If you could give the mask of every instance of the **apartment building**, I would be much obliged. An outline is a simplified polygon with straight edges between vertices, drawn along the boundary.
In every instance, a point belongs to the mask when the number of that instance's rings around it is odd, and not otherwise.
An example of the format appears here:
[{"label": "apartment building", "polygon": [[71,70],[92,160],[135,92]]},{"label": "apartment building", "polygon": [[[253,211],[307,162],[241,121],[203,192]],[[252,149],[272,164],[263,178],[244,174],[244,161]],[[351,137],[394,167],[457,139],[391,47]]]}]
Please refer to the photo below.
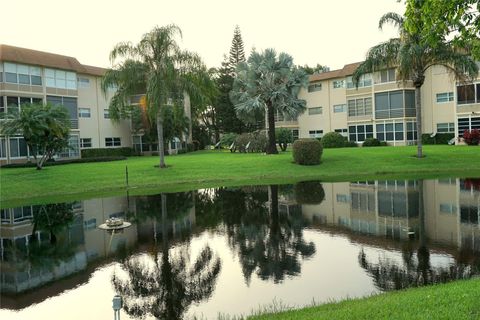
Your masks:
[{"label": "apartment building", "polygon": [[[14,108],[18,110],[24,103],[43,103],[62,104],[68,109],[71,119],[71,131],[69,142],[71,148],[58,155],[59,158],[75,158],[80,156],[80,150],[84,148],[108,148],[132,146],[129,121],[111,122],[108,112],[108,103],[111,93],[104,94],[100,88],[101,78],[106,69],[81,64],[77,58],[0,44],[0,112],[7,112]],[[0,163],[8,163],[25,161],[31,156],[22,136],[0,137]]]},{"label": "apartment building", "polygon": [[[67,56],[0,44],[0,113],[15,109],[20,110],[22,104],[31,103],[44,103],[61,104],[68,109],[71,119],[71,129],[69,141],[70,148],[59,154],[57,158],[79,158],[81,149],[94,148],[106,148],[133,147],[141,153],[155,151],[150,146],[146,147],[142,138],[143,132],[137,128],[133,128],[130,120],[124,120],[117,122],[111,121],[108,108],[109,100],[114,92],[114,88],[104,93],[101,88],[101,78],[107,69],[81,64],[76,58]],[[8,137],[0,136],[0,164],[23,162],[32,157],[21,134]],[[167,147],[168,153],[174,153],[182,147],[179,139],[175,138]],[[190,116],[190,102],[187,95],[183,100],[186,114]],[[132,98],[138,99],[140,95]]]},{"label": "apartment building", "polygon": [[[335,131],[360,144],[367,138],[374,137],[395,146],[416,144],[416,132],[415,90],[411,81],[397,81],[396,72],[393,68],[364,75],[360,80],[357,88],[352,81],[352,75],[360,63],[346,64],[342,69],[311,75],[308,88],[301,91],[300,98],[307,100],[307,110],[296,119],[286,119],[280,115],[275,125],[291,129],[295,138],[320,138],[326,133]],[[480,77],[471,83],[458,83],[445,67],[437,65],[427,69],[425,82],[421,90],[423,131],[433,136],[439,133],[452,133],[456,143],[462,143],[463,130],[480,129]]]}]

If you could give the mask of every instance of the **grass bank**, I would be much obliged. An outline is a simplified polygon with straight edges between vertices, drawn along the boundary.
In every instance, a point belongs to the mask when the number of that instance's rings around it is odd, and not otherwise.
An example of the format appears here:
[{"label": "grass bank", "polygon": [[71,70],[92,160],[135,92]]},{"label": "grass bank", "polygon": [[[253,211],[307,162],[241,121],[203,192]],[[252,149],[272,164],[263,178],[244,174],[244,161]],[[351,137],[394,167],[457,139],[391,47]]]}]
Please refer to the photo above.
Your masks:
[{"label": "grass bank", "polygon": [[250,317],[247,319],[256,320],[270,319],[275,320],[285,319],[300,320],[313,319],[317,320],[326,319],[330,320],[357,319],[366,319],[370,320],[381,319],[448,319],[467,320],[480,319],[480,278],[464,281],[457,281],[446,284],[410,289],[403,291],[392,292],[361,299],[349,300],[296,310]]},{"label": "grass bank", "polygon": [[0,170],[0,194],[3,207],[18,205],[27,201],[33,203],[56,201],[119,194],[126,191],[125,169],[128,165],[130,194],[142,194],[169,191],[182,191],[205,187],[242,185],[247,184],[289,183],[303,180],[346,181],[366,179],[423,178],[446,176],[474,177],[480,175],[480,149],[475,147],[461,146],[425,146],[426,157],[422,159],[415,158],[416,147],[351,148],[324,150],[321,164],[317,166],[300,166],[293,163],[291,153],[287,152],[269,156],[262,154],[243,154],[218,151],[205,151],[167,157],[166,161],[169,167],[161,170],[154,167],[158,162],[158,157],[133,157],[123,161],[75,164],[47,167],[39,171],[32,168],[12,168]]}]

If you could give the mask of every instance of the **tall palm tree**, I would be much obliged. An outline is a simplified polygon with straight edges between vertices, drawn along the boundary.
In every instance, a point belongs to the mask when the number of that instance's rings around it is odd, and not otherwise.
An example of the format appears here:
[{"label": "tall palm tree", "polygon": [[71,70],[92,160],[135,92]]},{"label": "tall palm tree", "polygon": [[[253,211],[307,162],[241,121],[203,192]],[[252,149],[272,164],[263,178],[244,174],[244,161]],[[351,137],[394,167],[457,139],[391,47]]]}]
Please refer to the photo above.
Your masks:
[{"label": "tall palm tree", "polygon": [[[403,81],[412,80],[415,88],[416,119],[417,135],[417,158],[423,157],[422,142],[422,121],[421,88],[424,83],[426,70],[434,65],[442,65],[458,79],[463,80],[475,78],[478,73],[478,67],[475,62],[465,49],[456,48],[443,37],[437,37],[438,42],[432,45],[431,41],[427,41],[427,35],[409,32],[404,28],[405,18],[397,13],[387,13],[381,17],[378,28],[382,29],[385,24],[390,23],[399,28],[400,36],[374,46],[368,51],[365,61],[357,68],[352,77],[354,83],[358,83],[361,76],[368,73],[392,67],[397,67],[397,78]],[[413,21],[407,22],[419,26],[423,24],[421,11],[422,1],[412,1],[409,10],[418,11],[410,17]],[[423,30],[420,26],[417,30]]]},{"label": "tall palm tree", "polygon": [[164,119],[162,109],[170,106],[174,103],[181,103],[184,91],[194,97],[201,96],[199,85],[205,78],[206,69],[198,55],[180,48],[176,38],[183,35],[178,26],[172,24],[161,27],[157,27],[144,35],[138,44],[134,45],[128,42],[123,42],[116,45],[109,55],[114,68],[105,73],[102,83],[102,88],[105,93],[112,85],[116,90],[110,101],[109,110],[113,120],[125,119],[131,117],[132,107],[129,102],[132,95],[145,93],[147,112],[155,118],[157,128],[158,146],[160,160],[159,167],[162,168],[166,167],[164,159],[164,138],[163,133]]},{"label": "tall palm tree", "polygon": [[267,49],[261,53],[253,51],[247,62],[241,62],[237,65],[236,76],[231,93],[231,98],[234,103],[237,112],[240,116],[253,113],[264,110],[267,116],[268,126],[268,139],[267,154],[278,154],[275,142],[275,110],[289,116],[294,117],[301,113],[305,110],[306,102],[305,100],[298,99],[298,94],[301,88],[307,86],[308,82],[308,77],[304,70],[296,67],[293,63],[293,58],[289,55],[285,53],[280,53],[278,57],[274,49]]}]

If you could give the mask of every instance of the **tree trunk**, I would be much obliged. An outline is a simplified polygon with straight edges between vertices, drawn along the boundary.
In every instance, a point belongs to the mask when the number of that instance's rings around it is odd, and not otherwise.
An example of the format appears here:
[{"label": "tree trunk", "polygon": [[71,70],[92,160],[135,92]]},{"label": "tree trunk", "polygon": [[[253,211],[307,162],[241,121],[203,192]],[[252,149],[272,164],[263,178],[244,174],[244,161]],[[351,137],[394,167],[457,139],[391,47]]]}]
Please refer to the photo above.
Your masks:
[{"label": "tree trunk", "polygon": [[415,89],[415,96],[416,118],[417,140],[417,158],[422,158],[423,156],[422,135],[422,118],[421,97],[421,92],[420,90],[421,86],[416,86]]},{"label": "tree trunk", "polygon": [[160,109],[157,113],[157,120],[156,118],[157,126],[158,147],[159,157],[159,168],[166,168],[165,162],[164,159],[164,147],[163,126],[163,120]]},{"label": "tree trunk", "polygon": [[268,154],[278,154],[278,151],[276,147],[275,134],[275,126],[274,109],[270,101],[269,103],[268,101],[267,106],[268,126],[267,131],[268,129],[268,142],[266,152]]}]

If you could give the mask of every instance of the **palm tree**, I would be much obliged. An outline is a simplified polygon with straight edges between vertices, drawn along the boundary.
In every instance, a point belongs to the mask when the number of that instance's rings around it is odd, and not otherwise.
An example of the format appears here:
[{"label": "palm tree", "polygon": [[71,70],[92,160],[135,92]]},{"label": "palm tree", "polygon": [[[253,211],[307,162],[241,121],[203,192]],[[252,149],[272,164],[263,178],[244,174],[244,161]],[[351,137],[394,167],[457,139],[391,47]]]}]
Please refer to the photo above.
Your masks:
[{"label": "palm tree", "polygon": [[[365,61],[357,68],[352,77],[354,83],[358,83],[361,75],[391,67],[397,67],[397,78],[403,81],[412,80],[415,88],[416,119],[417,133],[417,158],[423,157],[422,144],[422,122],[421,89],[425,79],[425,71],[433,65],[442,65],[458,79],[463,80],[475,78],[478,73],[478,67],[475,62],[465,49],[456,48],[443,37],[438,37],[437,43],[433,44],[426,40],[427,36],[418,32],[414,33],[407,31],[404,26],[406,19],[397,13],[387,13],[380,18],[379,25],[380,30],[388,22],[399,28],[400,38],[394,38],[373,47],[368,51]],[[423,25],[421,10],[422,1],[412,1],[410,10],[417,11],[408,23],[418,26],[417,30],[422,30],[421,25]]]},{"label": "palm tree", "polygon": [[180,104],[186,93],[197,100],[202,94],[200,89],[201,83],[205,81],[206,68],[197,54],[181,49],[175,38],[182,35],[179,27],[172,24],[162,27],[157,27],[144,35],[138,44],[134,45],[128,42],[123,42],[116,45],[110,54],[110,58],[115,67],[105,73],[102,83],[103,92],[107,92],[109,88],[115,87],[116,91],[110,101],[109,109],[112,119],[116,121],[130,117],[133,109],[129,102],[132,95],[144,93],[146,97],[145,101],[148,114],[155,118],[157,129],[158,147],[160,160],[159,167],[165,169],[164,152],[164,138],[163,134],[164,120],[164,114],[162,110],[174,104]]},{"label": "palm tree", "polygon": [[20,111],[14,110],[10,110],[0,117],[5,120],[0,128],[1,133],[7,135],[15,135],[21,133],[29,150],[35,161],[37,170],[41,170],[45,162],[61,150],[68,148],[68,139],[70,131],[70,117],[66,108],[60,105],[44,104],[35,104],[30,104],[22,105]]},{"label": "palm tree", "polygon": [[306,102],[305,100],[298,99],[298,94],[301,88],[307,86],[308,81],[308,77],[304,70],[296,67],[293,63],[293,58],[289,55],[285,53],[279,53],[278,58],[274,49],[266,49],[263,53],[252,52],[247,62],[241,62],[237,65],[236,76],[231,93],[231,98],[240,117],[260,111],[264,111],[267,115],[268,127],[268,139],[267,154],[278,154],[275,142],[275,111],[280,112],[291,117],[295,117],[305,110]]}]

